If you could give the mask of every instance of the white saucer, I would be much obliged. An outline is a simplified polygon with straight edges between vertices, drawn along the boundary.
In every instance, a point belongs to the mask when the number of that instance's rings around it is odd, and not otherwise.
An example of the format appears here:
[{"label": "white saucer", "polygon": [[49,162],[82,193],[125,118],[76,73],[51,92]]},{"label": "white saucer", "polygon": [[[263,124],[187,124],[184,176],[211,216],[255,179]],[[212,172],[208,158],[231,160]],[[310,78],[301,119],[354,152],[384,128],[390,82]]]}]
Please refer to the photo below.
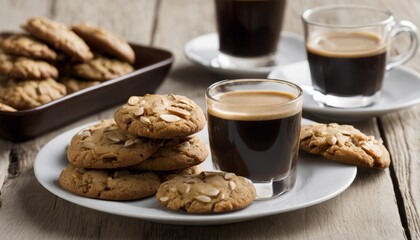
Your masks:
[{"label": "white saucer", "polygon": [[312,87],[309,66],[307,61],[303,61],[286,66],[277,68],[269,74],[268,78],[288,80],[297,84],[304,90],[304,97],[303,108],[304,112],[330,120],[345,121],[355,121],[382,115],[391,112],[403,109],[414,105],[420,103],[420,73],[403,66],[395,68],[389,72],[385,76],[381,98],[378,102],[368,107],[354,108],[349,109],[337,108],[322,105],[314,101],[312,97]]},{"label": "white saucer", "polygon": [[[210,33],[190,40],[185,46],[184,51],[186,57],[194,63],[207,69],[215,73],[227,76],[242,77],[265,77],[277,66],[250,68],[225,68],[212,64],[213,60],[218,56],[219,52],[218,47],[219,49],[218,34],[216,33]],[[282,32],[278,48],[279,49],[276,55],[278,66],[282,66],[304,60],[306,59],[306,54],[302,37],[296,34],[288,32]]]},{"label": "white saucer", "polygon": [[[248,207],[242,210],[223,214],[217,214],[203,215],[172,211],[165,208],[153,197],[134,201],[109,201],[87,198],[76,195],[64,190],[58,183],[58,179],[61,172],[68,163],[66,156],[66,149],[73,135],[91,124],[77,127],[54,138],[41,149],[35,159],[34,172],[37,179],[48,191],[59,197],[75,204],[100,211],[118,215],[127,216],[157,222],[181,225],[206,225],[223,224],[243,221],[290,211],[314,205],[323,202],[336,196],[350,186],[356,176],[357,170],[356,166],[342,164],[326,160],[314,155],[300,154],[297,166],[297,181],[295,187],[289,192],[279,197],[268,200],[256,201]],[[204,169],[209,170],[213,169],[210,155],[202,165]],[[207,130],[205,129],[197,135],[208,145],[208,137]],[[312,123],[308,120],[303,119],[302,124]]]}]

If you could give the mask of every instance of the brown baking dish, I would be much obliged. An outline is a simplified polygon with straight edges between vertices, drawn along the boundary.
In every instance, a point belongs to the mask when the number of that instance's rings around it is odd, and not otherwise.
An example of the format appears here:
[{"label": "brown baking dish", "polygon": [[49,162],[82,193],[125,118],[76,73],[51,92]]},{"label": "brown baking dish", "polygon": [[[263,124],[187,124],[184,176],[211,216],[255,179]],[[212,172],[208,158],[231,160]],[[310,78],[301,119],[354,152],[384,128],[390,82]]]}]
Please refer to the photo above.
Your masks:
[{"label": "brown baking dish", "polygon": [[135,71],[131,73],[76,92],[32,109],[13,112],[6,112],[0,111],[0,138],[16,142],[30,139],[71,122],[85,116],[127,101],[128,97],[134,95],[143,95],[147,93],[154,93],[167,74],[174,59],[170,52],[160,49],[133,44],[131,45],[136,54],[136,61],[134,65]]}]

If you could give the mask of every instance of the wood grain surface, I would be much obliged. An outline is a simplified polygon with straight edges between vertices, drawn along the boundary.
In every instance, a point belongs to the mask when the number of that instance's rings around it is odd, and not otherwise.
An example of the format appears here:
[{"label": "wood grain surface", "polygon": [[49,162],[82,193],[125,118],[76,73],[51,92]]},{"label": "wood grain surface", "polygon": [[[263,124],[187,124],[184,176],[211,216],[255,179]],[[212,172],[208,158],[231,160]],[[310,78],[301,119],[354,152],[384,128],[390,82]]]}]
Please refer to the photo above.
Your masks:
[{"label": "wood grain surface", "polygon": [[[104,213],[82,207],[59,198],[44,189],[37,181],[33,172],[33,164],[38,151],[50,140],[64,131],[89,122],[112,117],[115,107],[90,116],[27,142],[16,143],[0,140],[0,239],[420,239],[420,106],[415,106],[407,109],[364,121],[352,123],[365,132],[383,139],[392,156],[392,166],[386,170],[379,170],[359,168],[355,181],[347,190],[335,198],[311,207],[245,222],[225,225],[196,227],[167,225]],[[204,91],[211,83],[224,79],[224,77],[210,73],[188,61],[183,52],[184,45],[191,39],[200,35],[216,31],[213,0],[109,0],[89,1],[77,0],[69,1],[47,0],[1,0],[0,5],[0,31],[12,30],[19,31],[19,25],[32,16],[45,16],[68,24],[76,22],[87,21],[100,25],[126,37],[130,41],[166,49],[174,53],[176,60],[169,74],[157,93],[174,93],[190,97],[204,109]],[[354,0],[350,2],[390,9],[398,20],[410,20],[420,27],[420,0],[395,1],[391,0]],[[307,8],[327,4],[349,3],[343,0],[289,0],[283,30],[303,34],[300,14]],[[419,53],[405,65],[420,72],[420,58]],[[396,49],[403,49],[408,41],[402,36],[396,43]],[[329,122],[328,118],[315,120]]]}]

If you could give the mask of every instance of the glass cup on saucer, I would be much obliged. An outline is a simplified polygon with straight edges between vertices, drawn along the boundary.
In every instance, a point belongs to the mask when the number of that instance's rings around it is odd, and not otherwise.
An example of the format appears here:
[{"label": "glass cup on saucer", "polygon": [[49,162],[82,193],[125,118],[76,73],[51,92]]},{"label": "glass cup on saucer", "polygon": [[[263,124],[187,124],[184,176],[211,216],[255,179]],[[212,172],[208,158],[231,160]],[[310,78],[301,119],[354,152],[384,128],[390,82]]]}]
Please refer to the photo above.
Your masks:
[{"label": "glass cup on saucer", "polygon": [[219,39],[219,54],[212,63],[212,65],[223,68],[247,68],[268,67],[276,65],[276,59],[275,55],[278,45],[286,3],[286,0],[243,1],[233,0],[215,0],[216,16]]}]

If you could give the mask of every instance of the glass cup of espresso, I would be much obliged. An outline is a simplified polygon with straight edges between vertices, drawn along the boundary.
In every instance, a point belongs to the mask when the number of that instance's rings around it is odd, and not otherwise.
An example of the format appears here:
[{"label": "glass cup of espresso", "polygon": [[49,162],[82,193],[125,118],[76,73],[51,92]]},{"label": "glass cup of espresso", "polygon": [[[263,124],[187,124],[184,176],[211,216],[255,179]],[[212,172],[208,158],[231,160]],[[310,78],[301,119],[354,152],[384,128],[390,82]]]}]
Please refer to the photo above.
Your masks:
[{"label": "glass cup of espresso", "polygon": [[217,26],[219,37],[219,48],[220,54],[212,63],[221,67],[234,68],[261,67],[274,66],[276,62],[275,54],[277,50],[285,7],[286,5],[286,0],[215,0]]},{"label": "glass cup of espresso", "polygon": [[[305,41],[313,88],[314,88],[313,97],[315,101],[329,106],[343,108],[365,107],[373,104],[380,98],[384,77],[387,71],[409,60],[416,53],[418,42],[416,26],[407,21],[397,22],[390,12],[364,6],[347,6],[324,6],[306,10],[302,16],[305,33]],[[403,32],[409,33],[410,39],[410,45],[406,50],[396,56],[391,56],[390,52],[391,44],[395,37]]]},{"label": "glass cup of espresso", "polygon": [[265,199],[278,196],[292,189],[296,181],[296,164],[298,155],[303,96],[300,87],[292,83],[281,80],[259,79],[239,79],[237,80],[224,80],[211,85],[206,92],[206,102],[208,118],[208,129],[213,165],[216,169],[237,174],[249,178],[257,189],[257,199]]}]

